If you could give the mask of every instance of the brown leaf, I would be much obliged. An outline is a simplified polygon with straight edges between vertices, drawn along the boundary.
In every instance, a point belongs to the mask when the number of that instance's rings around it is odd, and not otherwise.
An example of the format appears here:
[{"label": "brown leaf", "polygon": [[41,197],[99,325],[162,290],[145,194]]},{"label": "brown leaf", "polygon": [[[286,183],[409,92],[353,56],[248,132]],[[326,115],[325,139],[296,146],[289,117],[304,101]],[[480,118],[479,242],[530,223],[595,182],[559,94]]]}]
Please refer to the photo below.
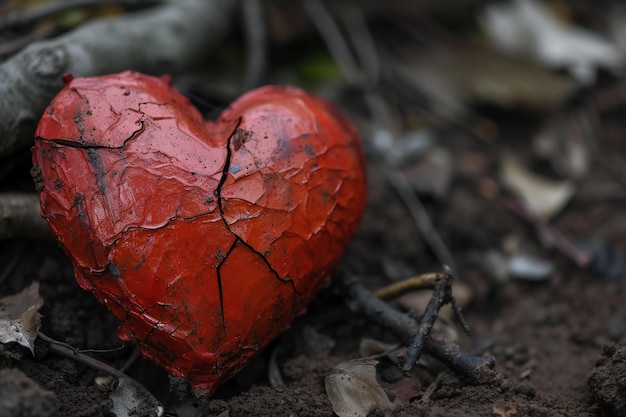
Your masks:
[{"label": "brown leaf", "polygon": [[376,367],[377,361],[360,359],[339,364],[325,379],[325,388],[333,407],[334,412],[340,417],[365,417],[373,408],[386,409],[392,408],[392,404],[387,395],[376,379]]},{"label": "brown leaf", "polygon": [[39,286],[38,282],[34,282],[19,293],[11,296],[7,296],[0,299],[0,343],[9,343],[14,342],[28,348],[34,355],[34,341],[37,337],[40,326],[40,322],[41,316],[38,311],[43,306],[43,300],[39,293]]}]

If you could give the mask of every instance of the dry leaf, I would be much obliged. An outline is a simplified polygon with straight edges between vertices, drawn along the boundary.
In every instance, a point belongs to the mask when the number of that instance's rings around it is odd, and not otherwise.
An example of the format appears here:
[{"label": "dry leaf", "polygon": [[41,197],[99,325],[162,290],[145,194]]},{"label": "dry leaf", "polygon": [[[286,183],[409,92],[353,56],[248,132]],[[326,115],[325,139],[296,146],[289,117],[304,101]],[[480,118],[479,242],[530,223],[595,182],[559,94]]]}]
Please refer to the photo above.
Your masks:
[{"label": "dry leaf", "polygon": [[543,218],[548,219],[560,211],[574,194],[575,189],[572,183],[568,181],[564,181],[560,182],[544,178],[528,170],[523,166],[512,155],[505,155],[502,161],[501,166],[500,179],[521,201],[525,208],[530,212]]},{"label": "dry leaf", "polygon": [[509,257],[508,262],[509,272],[511,277],[530,281],[540,281],[545,280],[551,277],[556,269],[554,263],[532,256],[519,254]]},{"label": "dry leaf", "polygon": [[400,62],[392,62],[403,81],[425,93],[435,105],[434,112],[453,117],[460,117],[465,111],[462,103],[477,101],[491,103],[506,108],[552,109],[559,105],[571,90],[573,86],[570,80],[535,63],[497,53],[474,50],[469,53],[452,52],[438,49],[424,52],[417,58]]},{"label": "dry leaf", "polygon": [[333,369],[332,373],[325,377],[325,388],[333,407],[334,412],[340,417],[365,417],[373,408],[386,409],[392,409],[392,404],[387,395],[376,379],[376,367],[377,361],[361,359],[340,364]]},{"label": "dry leaf", "polygon": [[549,279],[554,273],[556,269],[555,264],[547,260],[542,259],[529,255],[519,253],[512,255],[505,254],[496,250],[490,250],[480,255],[479,259],[485,270],[489,272],[496,281],[504,282],[512,278],[530,281],[541,281]]},{"label": "dry leaf", "polygon": [[116,417],[128,417],[135,416],[158,417],[162,416],[164,409],[156,399],[147,391],[131,378],[125,377],[118,378],[118,385],[115,390],[111,393],[110,398],[112,402],[111,411]]},{"label": "dry leaf", "polygon": [[493,44],[502,51],[516,56],[530,56],[552,68],[566,68],[579,82],[587,84],[595,80],[596,67],[621,72],[624,64],[624,56],[614,44],[589,31],[576,27],[567,26],[552,15],[538,2],[533,0],[516,0],[510,3],[491,3],[485,10],[482,20],[483,25]]},{"label": "dry leaf", "polygon": [[14,342],[28,348],[34,356],[34,342],[37,337],[40,326],[41,314],[37,311],[43,306],[43,300],[39,293],[39,286],[38,282],[34,282],[19,293],[15,295],[4,297],[0,300],[0,343],[9,343]]}]

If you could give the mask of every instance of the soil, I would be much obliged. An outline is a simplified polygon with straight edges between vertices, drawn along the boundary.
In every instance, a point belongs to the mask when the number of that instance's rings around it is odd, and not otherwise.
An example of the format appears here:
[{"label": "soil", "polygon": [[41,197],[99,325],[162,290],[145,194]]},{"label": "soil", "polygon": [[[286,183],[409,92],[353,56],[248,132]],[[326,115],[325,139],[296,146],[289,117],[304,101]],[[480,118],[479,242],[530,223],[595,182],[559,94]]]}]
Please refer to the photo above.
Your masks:
[{"label": "soil", "polygon": [[[442,144],[453,156],[455,171],[449,188],[443,196],[423,195],[426,208],[453,255],[460,273],[458,279],[470,290],[471,300],[463,310],[474,335],[464,335],[458,325],[446,325],[447,334],[475,355],[494,355],[500,377],[480,386],[461,379],[435,361],[424,358],[413,377],[403,377],[388,359],[379,358],[378,378],[395,404],[392,410],[373,409],[371,416],[557,416],[580,417],[626,415],[626,346],[623,342],[626,314],[624,271],[608,274],[606,264],[582,268],[557,249],[544,245],[531,225],[506,207],[510,198],[497,181],[497,163],[503,151],[515,149],[522,158],[530,158],[528,139],[532,129],[519,119],[508,115],[500,125],[501,137],[520,138],[509,142],[485,143],[451,134]],[[166,415],[191,416],[334,416],[323,378],[338,364],[361,356],[360,347],[364,337],[394,343],[394,336],[347,308],[343,294],[331,283],[283,336],[262,352],[244,371],[209,399],[193,399],[180,384],[148,360],[136,359],[123,370],[147,388],[165,407]],[[2,241],[0,295],[14,294],[34,281],[39,281],[44,302],[41,331],[119,369],[133,356],[132,346],[123,346],[116,336],[116,322],[112,315],[76,284],[69,261],[54,242]],[[111,389],[104,373],[51,352],[46,344],[38,339],[34,355],[16,344],[0,345],[0,409],[11,410],[17,416],[95,417],[111,415]],[[349,273],[373,289],[416,274],[440,270],[439,262],[416,228],[412,216],[373,162],[369,174],[370,186],[368,208],[361,228],[336,273]],[[552,224],[573,242],[600,242],[611,264],[619,266],[620,253],[626,250],[626,231],[620,223],[624,199],[588,197],[583,190],[599,190],[617,183],[597,158],[590,175],[582,181],[574,198]],[[507,248],[512,241],[555,265],[555,271],[544,280],[498,279],[479,262],[489,250]],[[13,177],[4,180],[4,189],[35,190],[28,176],[29,164],[27,156],[18,164]],[[276,368],[283,384],[276,384]]]}]

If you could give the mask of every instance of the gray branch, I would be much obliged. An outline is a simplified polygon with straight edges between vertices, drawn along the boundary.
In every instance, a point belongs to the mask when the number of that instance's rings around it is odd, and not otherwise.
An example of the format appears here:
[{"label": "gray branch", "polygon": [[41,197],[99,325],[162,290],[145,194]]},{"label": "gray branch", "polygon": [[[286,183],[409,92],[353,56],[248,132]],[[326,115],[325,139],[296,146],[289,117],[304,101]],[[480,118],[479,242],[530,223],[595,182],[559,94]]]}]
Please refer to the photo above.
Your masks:
[{"label": "gray branch", "polygon": [[36,42],[0,65],[0,155],[6,155],[30,145],[36,124],[45,108],[62,86],[61,75],[70,73],[76,77],[98,75],[119,72],[130,69],[153,74],[175,74],[187,69],[216,47],[228,28],[231,14],[239,5],[239,0],[167,0],[163,5],[113,18],[103,18],[89,22],[66,34],[50,40]]},{"label": "gray branch", "polygon": [[52,237],[47,224],[40,214],[40,207],[38,197],[35,193],[0,193],[0,240],[14,238],[20,238],[40,240],[49,239]]}]

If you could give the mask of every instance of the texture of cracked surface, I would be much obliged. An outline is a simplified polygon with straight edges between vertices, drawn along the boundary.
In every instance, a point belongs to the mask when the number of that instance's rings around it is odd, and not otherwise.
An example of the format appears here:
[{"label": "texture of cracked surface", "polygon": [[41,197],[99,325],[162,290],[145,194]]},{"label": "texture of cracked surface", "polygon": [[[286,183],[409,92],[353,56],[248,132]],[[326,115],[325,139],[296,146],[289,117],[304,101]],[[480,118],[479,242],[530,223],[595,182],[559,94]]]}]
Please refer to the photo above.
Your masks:
[{"label": "texture of cracked surface", "polygon": [[187,99],[171,88],[167,79],[127,72],[115,75],[71,80],[47,109],[37,129],[33,160],[42,213],[74,264],[78,284],[90,291],[120,319],[119,338],[136,343],[141,353],[167,369],[172,375],[185,377],[194,388],[211,392],[245,365],[256,352],[289,326],[294,317],[304,312],[309,301],[318,292],[355,231],[364,208],[366,194],[364,160],[355,128],[335,109],[322,100],[295,88],[271,86],[250,92],[233,103],[215,122],[205,121]]}]

